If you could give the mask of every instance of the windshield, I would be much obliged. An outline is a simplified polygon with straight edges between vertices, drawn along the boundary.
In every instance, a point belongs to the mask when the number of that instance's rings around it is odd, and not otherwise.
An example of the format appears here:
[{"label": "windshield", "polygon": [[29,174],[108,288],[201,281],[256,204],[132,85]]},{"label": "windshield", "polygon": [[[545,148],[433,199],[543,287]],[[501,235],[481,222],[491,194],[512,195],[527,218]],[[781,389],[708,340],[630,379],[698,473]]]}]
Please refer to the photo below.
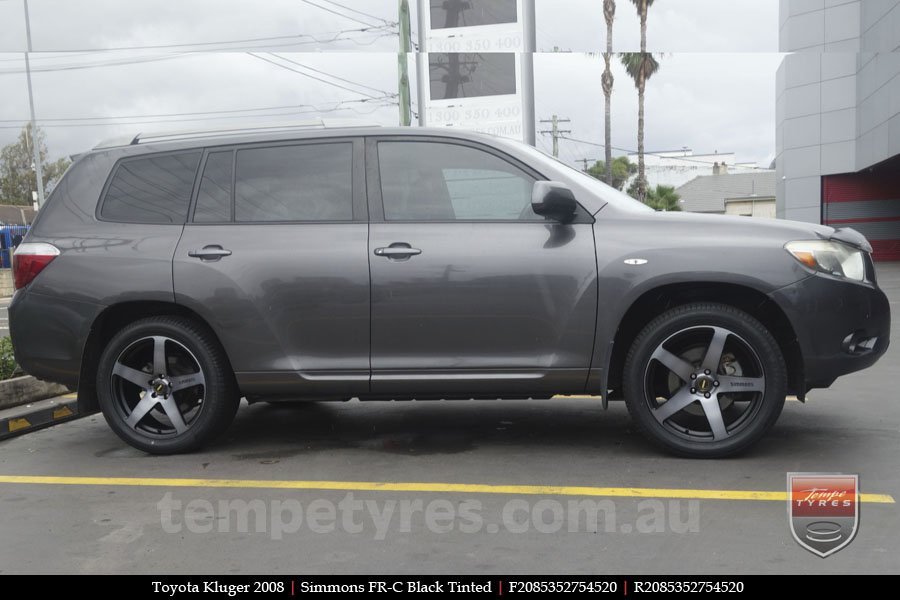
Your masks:
[{"label": "windshield", "polygon": [[516,145],[543,163],[557,169],[564,167],[565,176],[573,180],[576,184],[605,201],[620,209],[639,212],[655,212],[653,209],[622,192],[583,172],[532,146],[525,144]]}]

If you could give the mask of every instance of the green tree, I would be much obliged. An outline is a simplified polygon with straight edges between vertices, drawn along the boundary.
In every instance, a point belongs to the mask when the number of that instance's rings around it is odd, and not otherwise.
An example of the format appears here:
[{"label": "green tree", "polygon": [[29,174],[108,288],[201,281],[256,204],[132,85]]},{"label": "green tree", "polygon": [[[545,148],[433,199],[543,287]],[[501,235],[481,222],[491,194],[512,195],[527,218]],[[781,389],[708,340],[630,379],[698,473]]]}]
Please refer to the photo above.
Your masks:
[{"label": "green tree", "polygon": [[16,375],[19,368],[15,360],[10,336],[0,338],[0,380],[10,379]]},{"label": "green tree", "polygon": [[637,165],[630,162],[626,156],[618,156],[610,164],[603,161],[597,161],[593,166],[588,169],[587,173],[592,176],[601,180],[605,180],[608,173],[612,173],[610,186],[622,191],[626,182],[637,170]]},{"label": "green tree", "polygon": [[649,9],[653,4],[655,0],[631,0],[635,6],[640,20],[641,36],[640,35],[641,45],[639,53],[625,53],[621,55],[621,60],[629,75],[633,79],[638,90],[639,100],[638,133],[638,199],[642,201],[646,198],[647,187],[644,154],[644,98],[646,83],[659,69],[659,64],[652,54],[647,53],[646,40],[647,21]]},{"label": "green tree", "polygon": [[671,186],[657,185],[655,189],[650,189],[647,194],[645,203],[652,208],[663,211],[681,211],[680,200],[680,195],[675,192],[675,188]]},{"label": "green tree", "polygon": [[0,149],[0,204],[32,205],[32,192],[36,190],[36,175],[33,166],[33,144],[38,144],[43,167],[43,179],[44,189],[47,190],[56,184],[70,164],[68,158],[61,158],[53,162],[47,162],[47,150],[44,132],[38,127],[33,133],[29,123],[21,131],[16,141]]},{"label": "green tree", "polygon": [[[605,180],[608,185],[614,186],[614,179],[611,140],[611,99],[614,83],[614,79],[611,68],[611,62],[613,54],[613,25],[616,9],[616,0],[604,0],[604,15],[606,23],[607,39],[606,51],[603,55],[605,67],[601,80],[605,101],[605,159],[604,163],[606,168]],[[615,186],[620,190],[622,186]]]}]

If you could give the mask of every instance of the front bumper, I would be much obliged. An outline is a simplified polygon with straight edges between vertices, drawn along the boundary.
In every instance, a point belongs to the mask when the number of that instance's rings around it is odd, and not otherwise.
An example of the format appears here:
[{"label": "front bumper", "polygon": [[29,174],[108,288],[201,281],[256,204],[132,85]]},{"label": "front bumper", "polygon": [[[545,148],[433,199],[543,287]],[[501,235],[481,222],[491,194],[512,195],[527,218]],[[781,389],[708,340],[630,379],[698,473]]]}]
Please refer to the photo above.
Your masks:
[{"label": "front bumper", "polygon": [[890,338],[890,309],[889,302],[884,292],[874,285],[848,282],[817,275],[812,276],[771,293],[770,297],[776,302],[790,320],[797,338],[803,361],[805,389],[828,387],[840,376],[867,368],[875,363],[888,349]]}]

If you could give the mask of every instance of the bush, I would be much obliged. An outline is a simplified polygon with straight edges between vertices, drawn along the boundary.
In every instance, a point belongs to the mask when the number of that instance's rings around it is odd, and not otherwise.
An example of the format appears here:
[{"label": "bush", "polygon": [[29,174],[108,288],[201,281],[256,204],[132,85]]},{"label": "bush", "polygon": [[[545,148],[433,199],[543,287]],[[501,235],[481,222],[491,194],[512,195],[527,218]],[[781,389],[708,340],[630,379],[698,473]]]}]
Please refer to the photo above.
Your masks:
[{"label": "bush", "polygon": [[12,378],[18,374],[19,368],[15,360],[11,339],[8,337],[3,337],[0,341],[0,380]]}]

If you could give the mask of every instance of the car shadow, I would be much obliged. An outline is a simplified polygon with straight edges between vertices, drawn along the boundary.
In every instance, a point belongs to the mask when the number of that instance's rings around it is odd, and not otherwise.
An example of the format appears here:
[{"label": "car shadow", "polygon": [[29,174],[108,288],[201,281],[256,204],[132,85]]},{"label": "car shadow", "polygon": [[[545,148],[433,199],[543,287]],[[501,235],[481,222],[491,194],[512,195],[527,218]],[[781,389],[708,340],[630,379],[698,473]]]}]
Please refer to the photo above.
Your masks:
[{"label": "car shadow", "polygon": [[457,454],[491,446],[521,446],[525,448],[570,447],[577,450],[627,448],[629,452],[654,452],[634,430],[623,404],[614,404],[605,414],[598,400],[578,399],[553,399],[549,400],[507,401],[349,402],[340,403],[332,402],[256,404],[243,408],[217,449],[229,451],[235,458],[248,460],[275,459],[313,452],[345,448],[414,456],[419,455]]}]

